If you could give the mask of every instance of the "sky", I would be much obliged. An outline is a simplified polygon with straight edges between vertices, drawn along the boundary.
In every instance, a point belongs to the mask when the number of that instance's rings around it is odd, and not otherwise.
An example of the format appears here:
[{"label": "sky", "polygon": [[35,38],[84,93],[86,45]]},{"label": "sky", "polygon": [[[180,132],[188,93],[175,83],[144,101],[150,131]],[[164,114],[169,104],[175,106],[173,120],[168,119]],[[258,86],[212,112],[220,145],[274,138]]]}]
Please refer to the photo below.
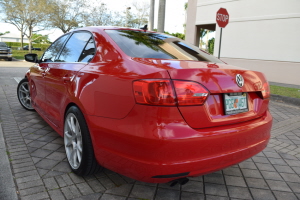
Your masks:
[{"label": "sky", "polygon": [[[184,4],[188,1],[186,0],[166,0],[166,4],[165,25],[165,31],[169,32],[170,33],[174,33],[178,32],[180,33],[184,33],[184,29],[183,25],[185,22],[185,15]],[[135,1],[133,0],[104,0],[100,1],[98,0],[94,2],[101,3],[105,3],[107,6],[107,8],[113,11],[125,11],[127,7],[131,6],[131,2]],[[49,37],[50,41],[53,41],[63,34],[59,29],[52,29],[50,30],[38,32],[41,34],[49,34]],[[11,33],[18,34],[19,36],[19,31],[13,25],[5,23],[0,23],[0,32],[10,31]],[[155,0],[155,11],[154,28],[157,28],[157,16],[158,10],[159,0]],[[150,3],[150,0],[135,0],[138,1],[145,1]]]}]

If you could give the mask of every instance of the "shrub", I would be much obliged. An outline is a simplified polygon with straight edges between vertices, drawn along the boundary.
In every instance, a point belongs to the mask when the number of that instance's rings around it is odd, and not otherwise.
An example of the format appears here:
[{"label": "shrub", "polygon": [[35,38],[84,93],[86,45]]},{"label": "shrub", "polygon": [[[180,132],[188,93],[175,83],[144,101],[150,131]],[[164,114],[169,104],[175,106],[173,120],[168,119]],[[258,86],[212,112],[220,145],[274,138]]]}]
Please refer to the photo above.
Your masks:
[{"label": "shrub", "polygon": [[[21,43],[19,42],[6,42],[7,45],[12,47],[12,49],[18,49],[18,47],[21,47]],[[32,44],[33,46],[37,48],[41,48],[42,51],[44,51],[51,45],[49,44]],[[27,43],[23,43],[23,46],[30,45]]]}]

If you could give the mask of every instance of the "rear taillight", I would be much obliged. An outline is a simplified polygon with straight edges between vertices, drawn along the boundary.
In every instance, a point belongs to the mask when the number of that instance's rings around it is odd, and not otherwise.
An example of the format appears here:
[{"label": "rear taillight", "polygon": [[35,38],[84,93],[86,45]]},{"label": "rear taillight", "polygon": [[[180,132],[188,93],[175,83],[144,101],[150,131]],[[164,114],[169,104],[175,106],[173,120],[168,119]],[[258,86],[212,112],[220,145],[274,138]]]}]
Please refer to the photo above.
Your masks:
[{"label": "rear taillight", "polygon": [[[173,86],[170,80],[152,79],[147,80],[138,80],[133,83],[134,95],[137,103],[144,104],[153,105],[174,106],[177,104],[182,106],[191,105],[203,105],[208,96],[209,92],[201,85],[195,82],[185,81],[179,81],[177,80],[173,81],[174,86],[175,90],[173,88]],[[177,93],[175,95],[174,90]]]},{"label": "rear taillight", "polygon": [[178,80],[174,81],[173,80],[178,102],[178,105],[201,105],[204,103],[208,96],[209,92],[201,85],[195,82],[185,81],[176,81]]},{"label": "rear taillight", "polygon": [[263,84],[262,91],[261,90],[263,98],[269,98],[270,96],[270,88],[268,82],[266,82]]},{"label": "rear taillight", "polygon": [[159,105],[172,106],[176,105],[175,101],[175,97],[171,84],[169,80],[164,80],[153,79],[149,80],[143,80],[135,81],[133,85],[134,92],[135,98],[137,103],[153,105]]}]

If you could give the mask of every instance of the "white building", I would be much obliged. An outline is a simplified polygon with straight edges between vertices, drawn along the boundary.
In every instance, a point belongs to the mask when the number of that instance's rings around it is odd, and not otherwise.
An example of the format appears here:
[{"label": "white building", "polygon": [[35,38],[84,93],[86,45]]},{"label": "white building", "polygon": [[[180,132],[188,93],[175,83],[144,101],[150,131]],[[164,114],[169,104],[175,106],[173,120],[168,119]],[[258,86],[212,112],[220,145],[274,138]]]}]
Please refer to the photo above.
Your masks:
[{"label": "white building", "polygon": [[217,56],[219,48],[220,29],[216,23],[216,13],[221,7],[226,8],[229,14],[229,23],[223,30],[221,49],[221,59],[229,64],[235,65],[250,69],[264,72],[270,81],[300,85],[300,0],[189,0],[188,4],[186,32],[186,40],[198,46],[199,42],[199,32],[200,28],[215,30],[216,34],[214,50],[214,55]]},{"label": "white building", "polygon": [[[21,36],[22,35],[13,33],[10,33],[0,36],[0,42],[21,42]],[[25,37],[24,39],[23,37],[23,42],[25,43],[29,43],[28,39]]]}]

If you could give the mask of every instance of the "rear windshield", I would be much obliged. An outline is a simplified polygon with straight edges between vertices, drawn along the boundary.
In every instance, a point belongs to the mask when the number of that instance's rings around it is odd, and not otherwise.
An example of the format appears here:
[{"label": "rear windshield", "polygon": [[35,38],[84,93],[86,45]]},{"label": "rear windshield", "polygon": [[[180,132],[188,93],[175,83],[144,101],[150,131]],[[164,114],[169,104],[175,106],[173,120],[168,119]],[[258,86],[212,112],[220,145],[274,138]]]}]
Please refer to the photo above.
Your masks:
[{"label": "rear windshield", "polygon": [[164,34],[144,32],[143,31],[127,30],[105,30],[109,35],[117,44],[122,50],[126,54],[131,57],[148,58],[168,59],[183,60],[192,60],[210,62],[219,63],[223,62],[211,55],[190,44],[189,44],[182,40],[175,37]]}]

